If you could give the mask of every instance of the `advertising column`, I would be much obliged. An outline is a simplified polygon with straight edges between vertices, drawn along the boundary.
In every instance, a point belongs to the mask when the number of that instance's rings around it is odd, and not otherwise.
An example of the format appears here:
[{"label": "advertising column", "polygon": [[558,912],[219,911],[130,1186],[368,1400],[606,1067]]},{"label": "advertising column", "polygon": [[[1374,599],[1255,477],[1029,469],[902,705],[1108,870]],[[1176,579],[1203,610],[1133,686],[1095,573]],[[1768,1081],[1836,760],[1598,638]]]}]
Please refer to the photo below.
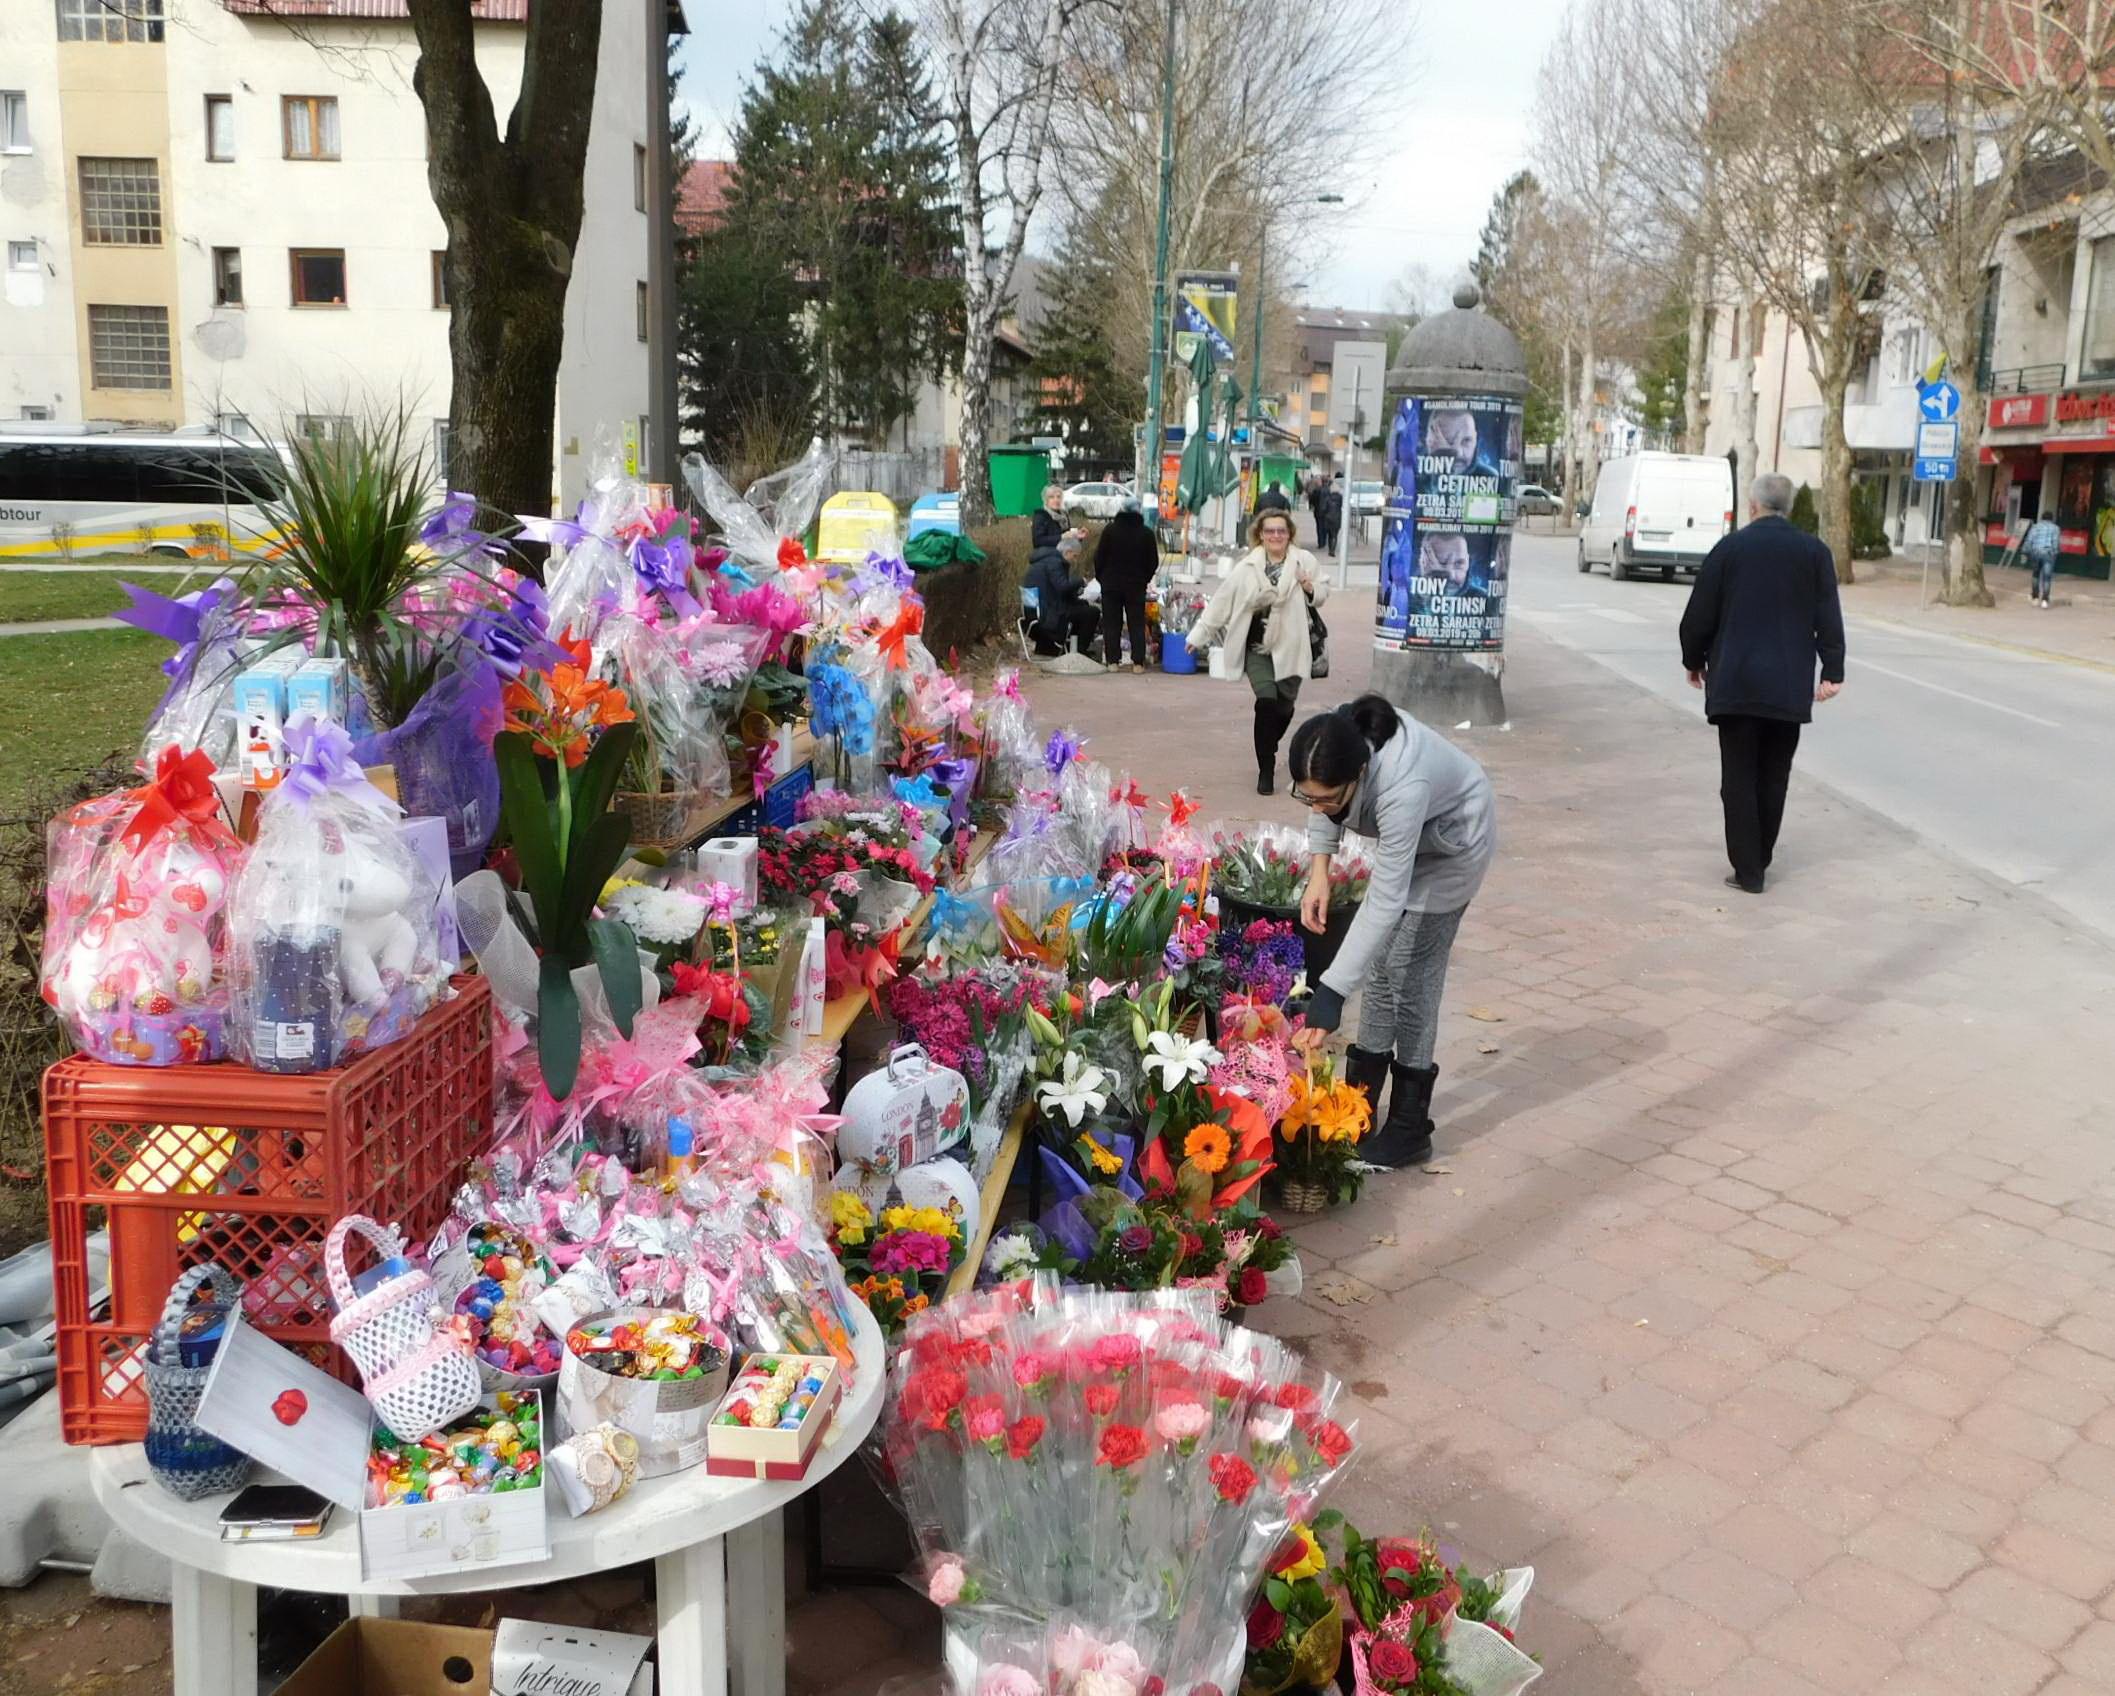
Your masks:
[{"label": "advertising column", "polygon": [[1412,396],[1399,399],[1391,425],[1387,455],[1387,487],[1379,567],[1377,647],[1390,650],[1489,652],[1502,650],[1516,484],[1522,450],[1523,412],[1520,400],[1491,395]]}]

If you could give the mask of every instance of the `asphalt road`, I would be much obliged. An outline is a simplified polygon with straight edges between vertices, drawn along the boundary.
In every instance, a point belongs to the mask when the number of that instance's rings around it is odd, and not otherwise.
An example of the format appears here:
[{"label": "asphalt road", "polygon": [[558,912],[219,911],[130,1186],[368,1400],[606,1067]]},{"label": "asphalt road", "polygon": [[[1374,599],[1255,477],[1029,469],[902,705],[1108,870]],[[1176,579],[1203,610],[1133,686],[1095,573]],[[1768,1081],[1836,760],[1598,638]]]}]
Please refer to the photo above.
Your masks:
[{"label": "asphalt road", "polygon": [[[2086,925],[2115,938],[2115,934],[2115,674],[1853,617],[1848,623],[1847,687],[1834,701],[1818,707],[1798,750],[1793,807],[1801,777],[1822,782],[2003,882],[2042,894]],[[1680,666],[1676,626],[1689,592],[1688,580],[1613,582],[1602,572],[1578,574],[1572,538],[1515,534],[1511,616],[1701,720],[1702,696],[1689,687]]]}]

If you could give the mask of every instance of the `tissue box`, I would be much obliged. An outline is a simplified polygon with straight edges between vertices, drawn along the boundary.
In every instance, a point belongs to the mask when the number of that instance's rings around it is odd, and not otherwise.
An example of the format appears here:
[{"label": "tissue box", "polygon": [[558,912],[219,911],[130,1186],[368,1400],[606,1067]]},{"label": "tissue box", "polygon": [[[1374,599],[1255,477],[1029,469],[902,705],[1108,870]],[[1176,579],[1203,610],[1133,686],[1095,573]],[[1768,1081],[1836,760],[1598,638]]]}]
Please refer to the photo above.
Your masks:
[{"label": "tissue box", "polygon": [[[374,1420],[365,1396],[325,1374],[309,1361],[264,1337],[232,1311],[197,1411],[196,1423],[255,1460],[314,1490],[356,1517],[364,1578],[414,1578],[478,1567],[496,1569],[548,1558],[545,1487],[425,1503],[366,1507],[367,1459]],[[539,1419],[548,1431],[549,1412],[539,1399]]]},{"label": "tissue box", "polygon": [[607,1631],[593,1631],[505,1618],[499,1622],[491,1646],[490,1696],[654,1696],[655,1669],[644,1661],[653,1641],[646,1637]]},{"label": "tissue box", "polygon": [[309,658],[296,666],[286,683],[286,715],[289,722],[297,715],[305,713],[343,725],[346,720],[349,666],[346,658]]},{"label": "tissue box", "polygon": [[[798,1480],[805,1477],[812,1453],[828,1426],[840,1395],[842,1379],[837,1361],[833,1357],[782,1354],[756,1354],[748,1356],[713,1417],[707,1433],[707,1471],[714,1475],[751,1479]],[[741,1422],[733,1410],[747,1405],[760,1384],[785,1360],[797,1365],[801,1381],[820,1380],[796,1428],[756,1428]]]},{"label": "tissue box", "polygon": [[707,840],[696,849],[696,874],[701,883],[726,883],[737,891],[736,914],[746,914],[754,909],[758,900],[757,841],[754,836],[725,836]]}]

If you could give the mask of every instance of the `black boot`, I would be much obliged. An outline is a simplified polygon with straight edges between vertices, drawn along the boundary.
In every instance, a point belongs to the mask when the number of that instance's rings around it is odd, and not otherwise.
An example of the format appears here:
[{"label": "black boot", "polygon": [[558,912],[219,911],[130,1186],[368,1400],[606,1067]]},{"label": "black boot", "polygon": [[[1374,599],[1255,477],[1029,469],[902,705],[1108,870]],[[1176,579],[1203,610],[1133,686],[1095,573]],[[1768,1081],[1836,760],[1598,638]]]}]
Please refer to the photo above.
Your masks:
[{"label": "black boot", "polygon": [[1274,793],[1277,750],[1294,715],[1293,705],[1282,701],[1258,699],[1254,716],[1254,745],[1258,768],[1257,794],[1268,795]]},{"label": "black boot", "polygon": [[1390,1058],[1386,1052],[1370,1052],[1353,1045],[1346,1050],[1343,1067],[1344,1080],[1366,1091],[1374,1123],[1380,1123],[1382,1099],[1389,1072]]},{"label": "black boot", "polygon": [[1392,1063],[1388,1117],[1358,1148],[1359,1158],[1381,1168],[1398,1169],[1422,1165],[1432,1158],[1434,1126],[1428,1111],[1437,1076],[1437,1066],[1417,1068]]}]

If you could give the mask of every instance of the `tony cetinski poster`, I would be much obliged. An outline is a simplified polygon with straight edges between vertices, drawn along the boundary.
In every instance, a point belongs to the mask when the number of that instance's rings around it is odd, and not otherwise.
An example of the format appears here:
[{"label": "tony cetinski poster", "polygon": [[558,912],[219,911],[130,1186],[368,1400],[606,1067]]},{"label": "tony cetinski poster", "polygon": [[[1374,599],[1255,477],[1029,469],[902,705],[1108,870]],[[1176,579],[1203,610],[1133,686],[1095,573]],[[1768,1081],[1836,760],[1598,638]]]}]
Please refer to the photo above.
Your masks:
[{"label": "tony cetinski poster", "polygon": [[1502,648],[1516,482],[1522,442],[1521,404],[1498,396],[1439,398],[1408,397],[1398,401],[1388,445],[1388,489],[1380,557],[1378,642],[1410,648],[1493,650]]}]

